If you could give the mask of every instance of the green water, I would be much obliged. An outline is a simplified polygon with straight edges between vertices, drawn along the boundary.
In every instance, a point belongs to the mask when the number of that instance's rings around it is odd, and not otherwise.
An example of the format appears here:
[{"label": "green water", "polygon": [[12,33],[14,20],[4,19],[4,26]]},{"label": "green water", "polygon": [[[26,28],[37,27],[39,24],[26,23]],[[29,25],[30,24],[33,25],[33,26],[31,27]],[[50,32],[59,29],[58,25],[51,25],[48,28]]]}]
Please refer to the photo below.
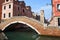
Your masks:
[{"label": "green water", "polygon": [[[36,31],[30,28],[21,28],[19,29],[11,30],[7,30],[3,32],[1,34],[0,32],[0,40],[1,40],[1,38],[5,38],[7,35],[8,40],[60,40],[60,37],[58,37],[46,36],[39,35],[35,32]],[[2,34],[3,33],[6,35],[4,37]]]},{"label": "green water", "polygon": [[60,40],[60,37],[56,37],[46,36],[40,36],[34,32],[22,32],[17,31],[13,32],[6,32],[5,34],[8,38],[8,40]]},{"label": "green water", "polygon": [[[17,29],[16,30],[15,25],[16,25],[18,24],[13,24],[9,26],[4,30],[4,33],[3,31],[4,34],[0,33],[0,40],[4,40],[5,39],[6,40],[8,37],[8,40],[60,40],[60,37],[56,37],[48,36],[41,36],[36,33],[35,30],[32,29],[28,27],[23,27],[23,26]],[[6,34],[5,35],[5,36],[2,35]],[[28,25],[23,25],[26,26]],[[6,37],[7,37],[7,38],[6,39]]]},{"label": "green water", "polygon": [[28,32],[9,32],[5,33],[6,35],[9,39],[10,40],[34,40],[36,39],[32,36],[35,34]]}]

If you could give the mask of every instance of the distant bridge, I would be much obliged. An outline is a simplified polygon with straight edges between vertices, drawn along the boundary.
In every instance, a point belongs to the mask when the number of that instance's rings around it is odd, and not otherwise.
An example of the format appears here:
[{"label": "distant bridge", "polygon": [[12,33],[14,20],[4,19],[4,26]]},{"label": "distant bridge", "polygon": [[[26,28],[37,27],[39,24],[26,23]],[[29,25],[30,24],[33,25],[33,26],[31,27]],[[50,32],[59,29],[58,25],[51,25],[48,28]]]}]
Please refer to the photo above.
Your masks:
[{"label": "distant bridge", "polygon": [[56,36],[60,36],[60,29],[53,27],[55,28],[51,27],[46,27],[46,28],[42,25],[44,24],[42,24],[38,21],[32,18],[29,18],[25,16],[16,16],[18,17],[13,17],[9,19],[7,19],[0,23],[0,30],[3,30],[1,31],[5,30],[5,28],[12,24],[19,22],[18,23],[26,24],[27,25],[38,33],[38,34],[43,35],[47,35]]}]

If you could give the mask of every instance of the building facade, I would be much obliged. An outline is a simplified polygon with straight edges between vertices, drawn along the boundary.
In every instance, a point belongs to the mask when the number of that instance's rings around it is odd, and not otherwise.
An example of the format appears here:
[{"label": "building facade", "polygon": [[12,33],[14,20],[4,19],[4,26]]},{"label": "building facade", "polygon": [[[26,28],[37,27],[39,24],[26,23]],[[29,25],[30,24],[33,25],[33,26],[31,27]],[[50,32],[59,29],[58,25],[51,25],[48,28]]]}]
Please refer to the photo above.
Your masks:
[{"label": "building facade", "polygon": [[32,13],[31,8],[30,6],[26,6],[25,2],[24,1],[14,0],[5,0],[5,1],[2,5],[2,19],[8,19],[14,16],[23,16],[32,17]]},{"label": "building facade", "polygon": [[1,21],[2,13],[2,4],[4,1],[5,0],[0,0],[0,19]]},{"label": "building facade", "polygon": [[52,10],[53,12],[52,17],[50,22],[50,26],[56,26],[56,27],[60,26],[60,0],[52,0]]}]

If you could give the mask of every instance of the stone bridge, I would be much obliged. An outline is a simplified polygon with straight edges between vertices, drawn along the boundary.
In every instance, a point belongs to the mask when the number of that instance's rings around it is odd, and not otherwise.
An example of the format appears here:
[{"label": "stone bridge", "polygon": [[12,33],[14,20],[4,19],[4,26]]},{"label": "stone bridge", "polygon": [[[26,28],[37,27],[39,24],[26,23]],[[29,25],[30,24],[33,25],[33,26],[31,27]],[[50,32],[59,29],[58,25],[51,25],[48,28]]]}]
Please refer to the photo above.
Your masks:
[{"label": "stone bridge", "polygon": [[4,29],[10,25],[18,22],[19,23],[26,24],[27,25],[34,30],[40,35],[45,35],[56,36],[60,36],[60,29],[56,27],[44,27],[43,24],[36,20],[32,18],[29,18],[25,16],[17,16],[19,17],[15,17],[8,19],[7,19],[0,23],[0,30],[4,31]]}]

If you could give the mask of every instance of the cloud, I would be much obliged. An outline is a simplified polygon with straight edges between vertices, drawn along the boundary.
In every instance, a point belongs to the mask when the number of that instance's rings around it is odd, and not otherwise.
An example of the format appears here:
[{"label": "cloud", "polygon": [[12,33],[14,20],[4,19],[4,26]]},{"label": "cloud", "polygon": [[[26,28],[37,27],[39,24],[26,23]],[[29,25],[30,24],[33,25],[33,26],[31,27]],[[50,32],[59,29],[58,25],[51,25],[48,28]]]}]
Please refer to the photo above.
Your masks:
[{"label": "cloud", "polygon": [[47,5],[42,7],[39,9],[42,10],[52,9],[52,6],[51,5]]},{"label": "cloud", "polygon": [[40,10],[44,10],[44,12],[45,18],[49,20],[51,18],[52,14],[52,5],[48,5],[41,7]]}]

